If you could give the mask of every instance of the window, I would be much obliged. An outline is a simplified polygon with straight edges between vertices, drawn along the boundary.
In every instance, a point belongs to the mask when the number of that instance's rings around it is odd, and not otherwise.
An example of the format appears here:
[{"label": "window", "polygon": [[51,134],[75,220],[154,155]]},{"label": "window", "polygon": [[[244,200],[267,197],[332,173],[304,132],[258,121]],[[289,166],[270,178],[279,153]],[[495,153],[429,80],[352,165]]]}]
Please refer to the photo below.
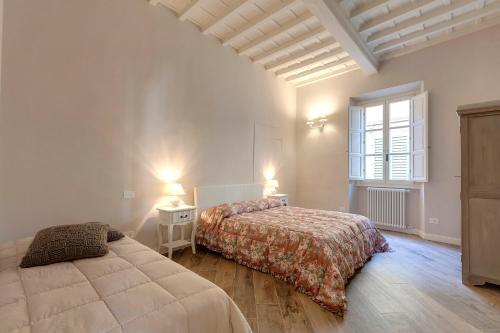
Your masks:
[{"label": "window", "polygon": [[390,184],[415,181],[427,181],[427,92],[416,96],[411,96],[376,101],[359,106],[350,107],[349,162],[350,179],[357,180],[363,180],[375,183],[383,183]]}]

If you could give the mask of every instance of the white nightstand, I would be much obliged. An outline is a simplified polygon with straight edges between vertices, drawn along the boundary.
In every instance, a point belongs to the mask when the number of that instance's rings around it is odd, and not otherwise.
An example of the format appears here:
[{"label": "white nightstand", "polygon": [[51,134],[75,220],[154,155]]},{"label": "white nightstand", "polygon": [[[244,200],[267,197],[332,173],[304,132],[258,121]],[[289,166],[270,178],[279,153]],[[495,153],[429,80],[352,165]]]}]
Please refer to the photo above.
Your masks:
[{"label": "white nightstand", "polygon": [[288,206],[288,195],[286,194],[274,194],[270,195],[267,195],[267,198],[272,198],[281,200],[281,201],[284,206]]},{"label": "white nightstand", "polygon": [[[156,208],[159,212],[159,221],[157,230],[158,236],[158,252],[160,252],[162,247],[168,247],[168,257],[172,259],[172,253],[174,248],[185,247],[191,245],[193,253],[195,253],[195,242],[196,218],[196,207],[192,206],[183,205],[178,207],[171,207],[169,206]],[[173,236],[174,226],[181,226],[181,239],[173,241]],[[186,225],[192,224],[192,229],[190,241],[185,240],[185,235],[184,230]],[[167,242],[164,242],[162,228],[165,224],[168,228],[168,238]]]}]

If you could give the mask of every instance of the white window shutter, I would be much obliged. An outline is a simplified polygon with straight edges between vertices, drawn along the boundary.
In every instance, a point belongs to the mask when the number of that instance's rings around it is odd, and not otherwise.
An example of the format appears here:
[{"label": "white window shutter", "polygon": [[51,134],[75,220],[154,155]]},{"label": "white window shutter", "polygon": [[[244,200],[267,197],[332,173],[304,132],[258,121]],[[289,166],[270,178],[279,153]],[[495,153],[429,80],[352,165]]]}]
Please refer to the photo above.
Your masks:
[{"label": "white window shutter", "polygon": [[418,182],[428,182],[428,102],[428,93],[424,92],[412,98],[411,117],[411,166],[410,164],[412,180]]},{"label": "white window shutter", "polygon": [[351,106],[349,110],[349,180],[364,180],[364,119],[363,108],[358,106]]}]

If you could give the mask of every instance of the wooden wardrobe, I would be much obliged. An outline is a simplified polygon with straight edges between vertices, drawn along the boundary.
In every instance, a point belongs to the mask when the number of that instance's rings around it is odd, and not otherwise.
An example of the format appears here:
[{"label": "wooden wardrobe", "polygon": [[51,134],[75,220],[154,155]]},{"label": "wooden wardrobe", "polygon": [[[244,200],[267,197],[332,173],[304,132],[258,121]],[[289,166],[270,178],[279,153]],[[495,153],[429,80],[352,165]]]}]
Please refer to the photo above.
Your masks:
[{"label": "wooden wardrobe", "polygon": [[461,187],[462,222],[462,280],[464,284],[473,285],[481,285],[487,282],[496,284],[500,284],[500,101],[463,106],[459,107],[457,112],[460,117],[462,182]]}]

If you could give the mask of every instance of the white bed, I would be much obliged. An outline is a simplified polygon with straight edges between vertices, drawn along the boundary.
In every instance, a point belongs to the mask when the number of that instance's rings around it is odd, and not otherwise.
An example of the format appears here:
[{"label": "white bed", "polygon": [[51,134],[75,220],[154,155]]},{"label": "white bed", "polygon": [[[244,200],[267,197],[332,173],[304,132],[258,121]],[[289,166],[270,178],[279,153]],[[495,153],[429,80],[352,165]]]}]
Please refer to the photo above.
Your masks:
[{"label": "white bed", "polygon": [[225,292],[214,284],[150,249],[129,238],[109,243],[110,252],[104,257],[80,260],[24,269],[19,268],[20,261],[31,241],[31,237],[0,244],[0,333],[90,332],[204,332],[208,333],[251,332],[249,325],[238,308]]}]

